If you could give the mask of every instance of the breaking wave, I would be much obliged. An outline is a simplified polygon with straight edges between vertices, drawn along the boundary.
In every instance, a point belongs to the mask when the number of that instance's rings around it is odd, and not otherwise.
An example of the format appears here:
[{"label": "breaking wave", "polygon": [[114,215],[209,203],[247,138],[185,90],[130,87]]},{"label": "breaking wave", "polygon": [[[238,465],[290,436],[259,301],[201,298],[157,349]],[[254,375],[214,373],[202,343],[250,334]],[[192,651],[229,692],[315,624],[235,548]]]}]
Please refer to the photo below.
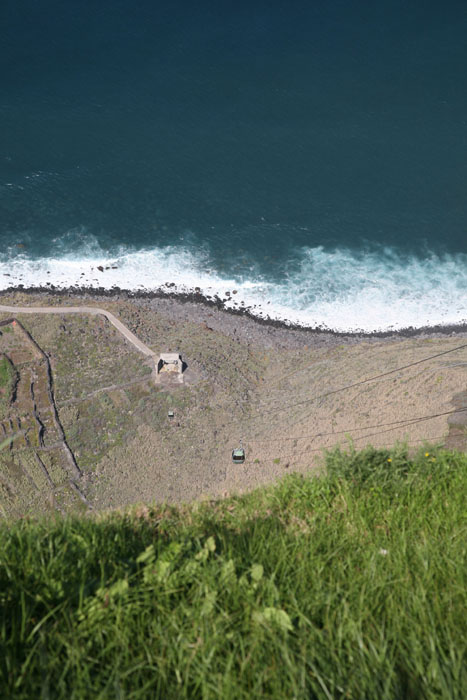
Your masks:
[{"label": "breaking wave", "polygon": [[130,290],[134,292],[164,290],[177,293],[198,291],[208,298],[220,297],[228,308],[246,308],[255,315],[310,327],[317,327],[339,331],[371,332],[439,325],[461,324],[467,322],[467,254],[446,255],[426,254],[422,257],[404,255],[394,248],[355,252],[349,249],[302,248],[275,279],[253,265],[247,273],[231,277],[217,271],[207,251],[173,246],[136,250],[123,247],[108,254],[92,238],[79,248],[67,253],[62,249],[57,256],[32,259],[19,250],[12,256],[10,251],[0,256],[0,289],[22,286],[51,288],[81,287]]}]

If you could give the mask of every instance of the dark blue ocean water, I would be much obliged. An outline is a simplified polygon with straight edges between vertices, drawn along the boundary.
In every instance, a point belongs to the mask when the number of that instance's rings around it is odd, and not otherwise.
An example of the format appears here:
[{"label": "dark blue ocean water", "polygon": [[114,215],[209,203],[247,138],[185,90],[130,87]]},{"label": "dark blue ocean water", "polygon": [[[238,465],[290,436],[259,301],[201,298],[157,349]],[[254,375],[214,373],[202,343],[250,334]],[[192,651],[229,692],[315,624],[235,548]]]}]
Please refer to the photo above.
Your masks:
[{"label": "dark blue ocean water", "polygon": [[3,0],[0,9],[0,289],[13,284],[78,284],[154,289],[173,281],[180,290],[200,286],[208,295],[238,289],[236,299],[260,312],[312,325],[371,329],[461,321],[467,318],[467,6],[466,2],[336,0],[221,2],[99,0]]}]

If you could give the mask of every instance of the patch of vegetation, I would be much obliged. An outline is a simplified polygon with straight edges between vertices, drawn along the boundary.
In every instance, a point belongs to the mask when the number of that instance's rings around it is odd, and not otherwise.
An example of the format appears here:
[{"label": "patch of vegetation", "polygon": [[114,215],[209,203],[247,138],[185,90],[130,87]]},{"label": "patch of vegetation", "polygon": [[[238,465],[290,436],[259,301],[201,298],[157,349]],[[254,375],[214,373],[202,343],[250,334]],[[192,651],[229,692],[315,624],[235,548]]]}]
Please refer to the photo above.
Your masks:
[{"label": "patch of vegetation", "polygon": [[0,355],[0,420],[4,417],[7,411],[15,378],[15,372],[14,368],[5,355]]},{"label": "patch of vegetation", "polygon": [[0,356],[0,389],[7,389],[11,381],[13,375],[13,371],[11,365],[5,356]]},{"label": "patch of vegetation", "polygon": [[3,698],[47,697],[76,699],[85,697],[172,698],[361,698],[380,700],[396,698],[463,698],[467,687],[465,617],[467,585],[465,495],[467,484],[467,455],[427,448],[413,458],[402,448],[387,451],[368,448],[361,453],[334,451],[327,455],[327,478],[289,476],[277,486],[225,501],[181,508],[146,508],[93,520],[88,517],[44,522],[25,520],[0,528],[0,688]]}]

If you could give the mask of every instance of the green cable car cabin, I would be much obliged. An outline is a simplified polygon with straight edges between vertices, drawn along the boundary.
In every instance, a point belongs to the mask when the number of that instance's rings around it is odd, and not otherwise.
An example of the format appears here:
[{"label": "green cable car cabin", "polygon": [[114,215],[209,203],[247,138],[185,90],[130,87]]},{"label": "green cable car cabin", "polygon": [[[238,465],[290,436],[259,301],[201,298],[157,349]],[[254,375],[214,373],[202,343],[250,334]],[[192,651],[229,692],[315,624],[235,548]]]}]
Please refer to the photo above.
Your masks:
[{"label": "green cable car cabin", "polygon": [[232,462],[235,464],[243,464],[245,461],[245,451],[243,447],[239,447],[239,448],[233,450],[232,453]]}]

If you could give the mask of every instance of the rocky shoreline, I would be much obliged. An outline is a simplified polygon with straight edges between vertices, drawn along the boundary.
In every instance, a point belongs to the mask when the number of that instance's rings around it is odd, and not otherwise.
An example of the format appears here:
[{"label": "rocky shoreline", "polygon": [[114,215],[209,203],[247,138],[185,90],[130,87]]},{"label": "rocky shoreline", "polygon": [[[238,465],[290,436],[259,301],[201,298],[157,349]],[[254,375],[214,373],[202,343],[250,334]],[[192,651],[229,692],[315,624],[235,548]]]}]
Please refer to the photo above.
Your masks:
[{"label": "rocky shoreline", "polygon": [[182,308],[187,311],[182,316],[193,314],[197,316],[210,312],[221,313],[227,318],[247,321],[251,329],[253,323],[256,330],[260,328],[280,331],[280,335],[288,334],[294,346],[299,337],[306,338],[308,343],[328,344],[347,342],[392,340],[410,338],[427,338],[452,336],[467,337],[467,323],[414,327],[392,330],[368,332],[362,331],[348,332],[338,331],[321,326],[313,327],[305,326],[254,314],[252,308],[239,305],[234,308],[227,306],[227,298],[222,299],[218,296],[208,297],[197,291],[189,292],[174,291],[175,283],[168,283],[166,288],[153,291],[143,290],[131,290],[115,287],[109,289],[101,287],[97,288],[84,286],[58,287],[51,285],[47,287],[26,287],[19,285],[0,290],[0,297],[22,294],[36,297],[52,297],[58,299],[68,298],[97,301],[132,301],[143,306],[148,303],[152,308],[161,306],[179,316],[176,310]]}]

